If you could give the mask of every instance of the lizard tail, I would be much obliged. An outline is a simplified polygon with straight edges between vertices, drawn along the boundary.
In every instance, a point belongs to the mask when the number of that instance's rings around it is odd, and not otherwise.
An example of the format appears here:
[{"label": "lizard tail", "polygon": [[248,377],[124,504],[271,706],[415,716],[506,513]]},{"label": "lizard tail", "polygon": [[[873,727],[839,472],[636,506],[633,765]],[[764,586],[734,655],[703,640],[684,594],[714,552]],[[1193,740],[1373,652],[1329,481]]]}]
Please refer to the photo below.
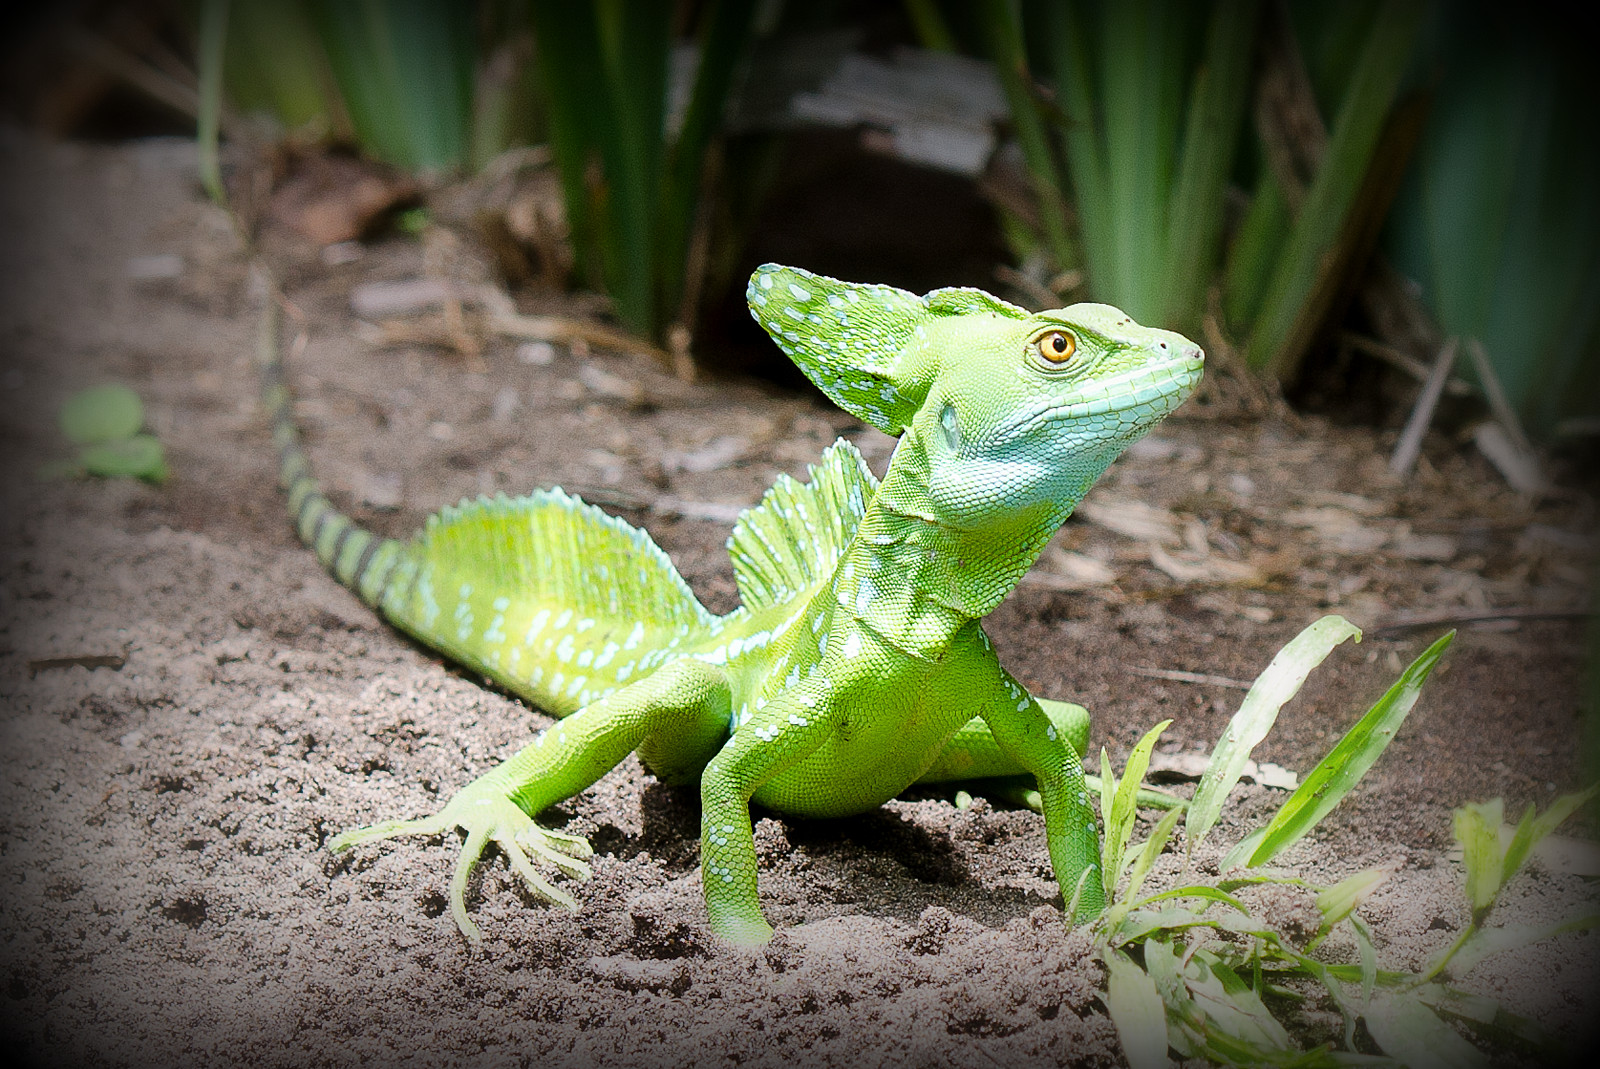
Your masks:
[{"label": "lizard tail", "polygon": [[263,406],[270,421],[279,458],[279,482],[288,495],[288,512],[299,536],[335,578],[368,605],[379,610],[389,575],[404,552],[402,542],[375,535],[335,508],[321,490],[300,441],[300,433],[292,412],[293,398],[285,382],[281,337],[281,312],[276,295],[268,295],[263,313],[257,347]]}]

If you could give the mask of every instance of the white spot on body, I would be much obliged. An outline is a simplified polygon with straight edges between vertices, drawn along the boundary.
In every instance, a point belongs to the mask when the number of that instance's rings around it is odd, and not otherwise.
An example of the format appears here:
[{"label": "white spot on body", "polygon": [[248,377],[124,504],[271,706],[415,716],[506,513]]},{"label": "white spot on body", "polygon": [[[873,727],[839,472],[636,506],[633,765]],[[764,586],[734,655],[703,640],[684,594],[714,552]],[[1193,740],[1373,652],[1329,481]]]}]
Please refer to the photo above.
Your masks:
[{"label": "white spot on body", "polygon": [[550,613],[548,609],[540,609],[530,621],[524,640],[525,645],[531,646],[550,618]]}]

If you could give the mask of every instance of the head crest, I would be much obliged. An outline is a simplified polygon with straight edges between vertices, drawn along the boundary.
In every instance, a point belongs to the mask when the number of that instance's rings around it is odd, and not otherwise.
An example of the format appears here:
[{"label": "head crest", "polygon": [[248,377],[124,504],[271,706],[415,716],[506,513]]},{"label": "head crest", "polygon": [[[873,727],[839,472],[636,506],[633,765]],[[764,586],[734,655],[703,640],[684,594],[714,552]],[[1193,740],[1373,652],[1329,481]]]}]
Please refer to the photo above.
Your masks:
[{"label": "head crest", "polygon": [[790,267],[770,263],[755,269],[746,292],[752,315],[811,380],[836,404],[884,432],[897,435],[909,424],[925,395],[933,369],[915,357],[926,328],[936,317],[986,312],[1023,319],[1027,313],[977,289],[953,288],[934,290],[924,298],[891,286],[850,283]]}]

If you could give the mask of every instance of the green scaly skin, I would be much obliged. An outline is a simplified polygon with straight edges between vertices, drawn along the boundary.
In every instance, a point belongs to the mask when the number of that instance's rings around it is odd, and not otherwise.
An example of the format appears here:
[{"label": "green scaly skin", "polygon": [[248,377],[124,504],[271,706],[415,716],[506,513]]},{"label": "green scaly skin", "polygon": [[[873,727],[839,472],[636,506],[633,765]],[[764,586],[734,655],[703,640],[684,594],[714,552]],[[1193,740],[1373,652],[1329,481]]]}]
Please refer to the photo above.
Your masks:
[{"label": "green scaly skin", "polygon": [[334,510],[313,480],[297,438],[270,316],[261,337],[266,394],[295,525],[335,577],[404,631],[563,719],[424,819],[385,822],[338,835],[332,849],[400,835],[467,831],[449,895],[455,922],[470,940],[479,935],[465,908],[466,879],[491,840],[539,896],[573,907],[573,900],[546,880],[535,860],[583,879],[588,843],[535,824],[539,811],[586,788],[632,751],[663,781],[701,785],[702,873],[711,930],[734,943],[761,944],[773,934],[759,907],[749,802],[806,818],[855,814],[883,803],[914,783],[1030,773],[1038,783],[1053,871],[1075,921],[1089,921],[1103,909],[1096,828],[1080,764],[1089,722],[1081,707],[1032,697],[999,663],[979,621],[1007,595],[1111,460],[1179,405],[1200,380],[1203,353],[1180,334],[1139,326],[1113,307],[1091,304],[1031,314],[975,289],[944,289],[919,297],[890,287],[852,284],[770,264],[751,277],[750,309],[779,345],[837,404],[900,440],[881,486],[846,441],[831,446],[804,483],[782,477],[728,539],[744,605],[722,618],[707,613],[647,535],[556,490],[470,502],[440,512],[408,543],[377,538]]}]

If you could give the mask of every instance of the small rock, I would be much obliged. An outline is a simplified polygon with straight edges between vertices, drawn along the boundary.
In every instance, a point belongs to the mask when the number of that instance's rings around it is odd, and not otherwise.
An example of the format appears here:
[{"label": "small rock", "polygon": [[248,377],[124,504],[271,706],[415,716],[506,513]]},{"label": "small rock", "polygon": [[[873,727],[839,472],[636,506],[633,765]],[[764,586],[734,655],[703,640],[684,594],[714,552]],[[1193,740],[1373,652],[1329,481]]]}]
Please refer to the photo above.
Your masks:
[{"label": "small rock", "polygon": [[183,257],[174,253],[162,253],[131,257],[126,261],[125,272],[128,278],[137,281],[151,281],[176,279],[182,275],[184,268]]},{"label": "small rock", "polygon": [[529,341],[518,345],[515,351],[515,357],[520,363],[535,366],[547,366],[554,362],[557,354],[556,347],[549,341]]}]

